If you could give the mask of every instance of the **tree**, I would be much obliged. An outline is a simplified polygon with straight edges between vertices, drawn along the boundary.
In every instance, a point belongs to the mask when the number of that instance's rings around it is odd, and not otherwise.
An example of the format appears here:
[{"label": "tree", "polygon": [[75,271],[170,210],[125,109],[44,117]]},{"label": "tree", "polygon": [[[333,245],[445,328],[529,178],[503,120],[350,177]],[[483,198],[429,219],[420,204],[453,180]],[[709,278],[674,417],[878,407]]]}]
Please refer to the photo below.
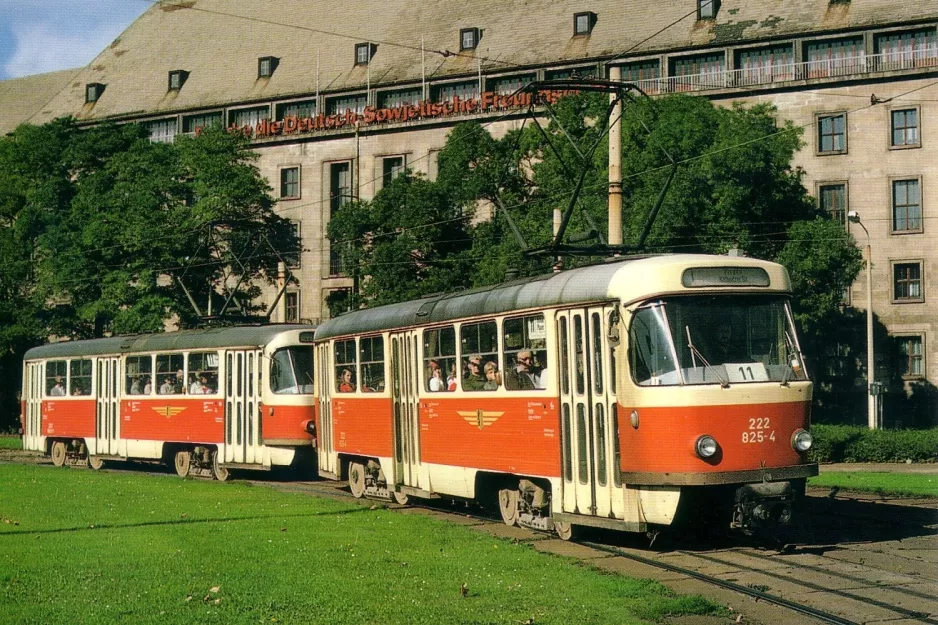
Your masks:
[{"label": "tree", "polygon": [[276,279],[278,260],[300,246],[290,222],[274,214],[270,189],[254,164],[256,155],[246,150],[246,138],[209,128],[197,138],[179,137],[174,144],[151,143],[147,131],[138,125],[100,125],[85,130],[68,118],[40,126],[25,125],[0,140],[0,262],[5,268],[0,274],[0,350],[4,379],[19,379],[22,352],[52,336],[79,338],[143,331],[162,331],[166,320],[175,316],[184,327],[197,321],[181,283],[199,303],[225,296],[227,285],[240,281],[252,285],[243,300],[259,294],[257,283]]}]

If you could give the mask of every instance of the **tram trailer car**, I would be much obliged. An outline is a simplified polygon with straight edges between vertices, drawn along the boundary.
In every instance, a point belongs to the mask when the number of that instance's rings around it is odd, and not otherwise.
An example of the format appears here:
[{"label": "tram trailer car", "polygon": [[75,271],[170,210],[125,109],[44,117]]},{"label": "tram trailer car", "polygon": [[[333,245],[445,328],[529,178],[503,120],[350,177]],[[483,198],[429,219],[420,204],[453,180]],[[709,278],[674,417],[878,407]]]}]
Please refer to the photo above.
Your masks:
[{"label": "tram trailer car", "polygon": [[316,403],[314,394],[312,345],[315,327],[303,325],[242,326],[62,342],[34,348],[25,353],[21,415],[25,449],[50,454],[55,465],[87,465],[99,470],[105,461],[134,459],[166,462],[181,476],[192,474],[226,480],[230,468],[268,469],[292,464],[297,454],[313,448]]},{"label": "tram trailer car", "polygon": [[702,255],[665,255],[635,258],[507,283],[492,287],[348,313],[318,326],[316,338],[319,401],[317,455],[321,476],[348,481],[354,495],[405,501],[410,497],[451,497],[496,502],[504,521],[569,537],[577,525],[646,532],[709,515],[746,532],[789,525],[794,503],[803,495],[806,478],[817,475],[817,464],[807,462],[812,391],[791,319],[789,275],[782,265],[745,258]]}]

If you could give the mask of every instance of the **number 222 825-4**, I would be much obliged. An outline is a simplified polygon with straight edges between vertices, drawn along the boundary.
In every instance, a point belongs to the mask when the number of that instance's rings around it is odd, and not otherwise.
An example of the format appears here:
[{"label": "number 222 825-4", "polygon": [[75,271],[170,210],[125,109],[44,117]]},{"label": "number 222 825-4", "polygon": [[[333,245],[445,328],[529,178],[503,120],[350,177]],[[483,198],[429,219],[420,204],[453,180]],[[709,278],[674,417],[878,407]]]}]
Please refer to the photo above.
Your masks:
[{"label": "number 222 825-4", "polygon": [[755,444],[766,442],[774,442],[776,439],[774,430],[770,430],[770,418],[767,417],[749,418],[749,430],[742,432],[742,441],[745,445],[750,443]]}]

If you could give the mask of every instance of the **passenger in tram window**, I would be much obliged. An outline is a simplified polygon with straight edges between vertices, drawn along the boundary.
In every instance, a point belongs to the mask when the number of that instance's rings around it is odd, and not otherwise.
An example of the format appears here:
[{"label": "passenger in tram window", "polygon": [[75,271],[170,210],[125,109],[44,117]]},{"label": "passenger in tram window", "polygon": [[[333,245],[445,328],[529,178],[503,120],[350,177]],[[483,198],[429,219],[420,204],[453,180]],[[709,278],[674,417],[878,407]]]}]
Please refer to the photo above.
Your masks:
[{"label": "passenger in tram window", "polygon": [[484,369],[485,378],[486,380],[483,386],[483,390],[490,391],[497,390],[501,384],[501,377],[499,372],[497,362],[490,361],[485,364]]},{"label": "passenger in tram window", "polygon": [[149,375],[145,377],[146,381],[144,385],[143,394],[146,395],[150,395],[152,392],[152,380]]},{"label": "passenger in tram window", "polygon": [[428,390],[431,392],[441,392],[446,390],[446,384],[443,378],[443,375],[438,363],[435,359],[429,361],[430,376],[428,380]]},{"label": "passenger in tram window", "polygon": [[131,385],[129,390],[129,394],[134,395],[138,395],[143,392],[142,387],[142,380],[140,377],[136,377],[131,381]]},{"label": "passenger in tram window", "polygon": [[548,374],[548,369],[546,365],[546,353],[543,353],[543,362],[536,352],[531,367],[531,375],[535,389],[543,390],[547,388]]},{"label": "passenger in tram window", "polygon": [[74,384],[73,383],[72,396],[81,396],[84,394],[80,385]]},{"label": "passenger in tram window", "polygon": [[216,392],[214,384],[210,382],[208,375],[202,375],[200,378],[201,394],[212,394]]},{"label": "passenger in tram window", "polygon": [[470,391],[476,391],[483,390],[485,380],[481,373],[481,355],[472,355],[466,363],[468,374],[463,384],[463,390]]},{"label": "passenger in tram window", "polygon": [[447,379],[447,391],[455,391],[457,388],[457,378],[456,363],[453,361],[450,371],[449,375]]},{"label": "passenger in tram window", "polygon": [[352,376],[352,371],[348,368],[343,368],[340,375],[338,388],[339,392],[347,393],[356,391]]},{"label": "passenger in tram window", "polygon": [[49,392],[49,396],[66,396],[66,390],[63,381],[62,376],[55,376],[55,384]]},{"label": "passenger in tram window", "polygon": [[184,394],[186,390],[184,374],[182,369],[177,370],[175,380],[173,384],[173,394]]},{"label": "passenger in tram window", "polygon": [[164,395],[170,395],[175,394],[175,387],[174,383],[175,379],[172,377],[167,377],[164,382],[159,389],[159,394]]},{"label": "passenger in tram window", "polygon": [[196,381],[195,376],[191,376],[192,380],[191,384],[189,386],[189,394],[204,394],[203,388],[204,386],[205,377],[202,375],[202,381]]},{"label": "passenger in tram window", "polygon": [[515,358],[515,366],[508,371],[505,382],[507,390],[533,390],[537,388],[535,384],[531,367],[533,360],[531,351],[524,350],[516,353]]}]

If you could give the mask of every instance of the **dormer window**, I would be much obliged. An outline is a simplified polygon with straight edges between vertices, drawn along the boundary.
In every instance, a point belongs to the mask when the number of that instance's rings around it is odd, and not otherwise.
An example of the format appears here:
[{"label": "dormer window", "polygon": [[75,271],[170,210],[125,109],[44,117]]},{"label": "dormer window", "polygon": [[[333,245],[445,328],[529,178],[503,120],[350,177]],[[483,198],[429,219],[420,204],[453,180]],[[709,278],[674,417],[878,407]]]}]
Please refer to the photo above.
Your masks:
[{"label": "dormer window", "polygon": [[697,0],[698,6],[698,19],[713,19],[716,17],[720,4],[720,0]]},{"label": "dormer window", "polygon": [[367,43],[360,43],[355,45],[355,65],[368,65],[377,48],[377,44]]},{"label": "dormer window", "polygon": [[258,78],[270,78],[279,64],[279,58],[271,56],[261,57],[258,60]]},{"label": "dormer window", "polygon": [[592,12],[582,12],[574,14],[574,36],[585,36],[590,34],[595,23],[596,19],[596,14]]},{"label": "dormer window", "polygon": [[97,83],[88,83],[86,86],[86,103],[94,103],[100,98],[106,86],[105,84]]},{"label": "dormer window", "polygon": [[189,75],[189,72],[184,70],[173,70],[169,72],[168,79],[168,89],[171,91],[176,91],[180,90],[186,81]]},{"label": "dormer window", "polygon": [[460,30],[460,51],[476,49],[478,46],[481,34],[479,28],[465,28]]}]

